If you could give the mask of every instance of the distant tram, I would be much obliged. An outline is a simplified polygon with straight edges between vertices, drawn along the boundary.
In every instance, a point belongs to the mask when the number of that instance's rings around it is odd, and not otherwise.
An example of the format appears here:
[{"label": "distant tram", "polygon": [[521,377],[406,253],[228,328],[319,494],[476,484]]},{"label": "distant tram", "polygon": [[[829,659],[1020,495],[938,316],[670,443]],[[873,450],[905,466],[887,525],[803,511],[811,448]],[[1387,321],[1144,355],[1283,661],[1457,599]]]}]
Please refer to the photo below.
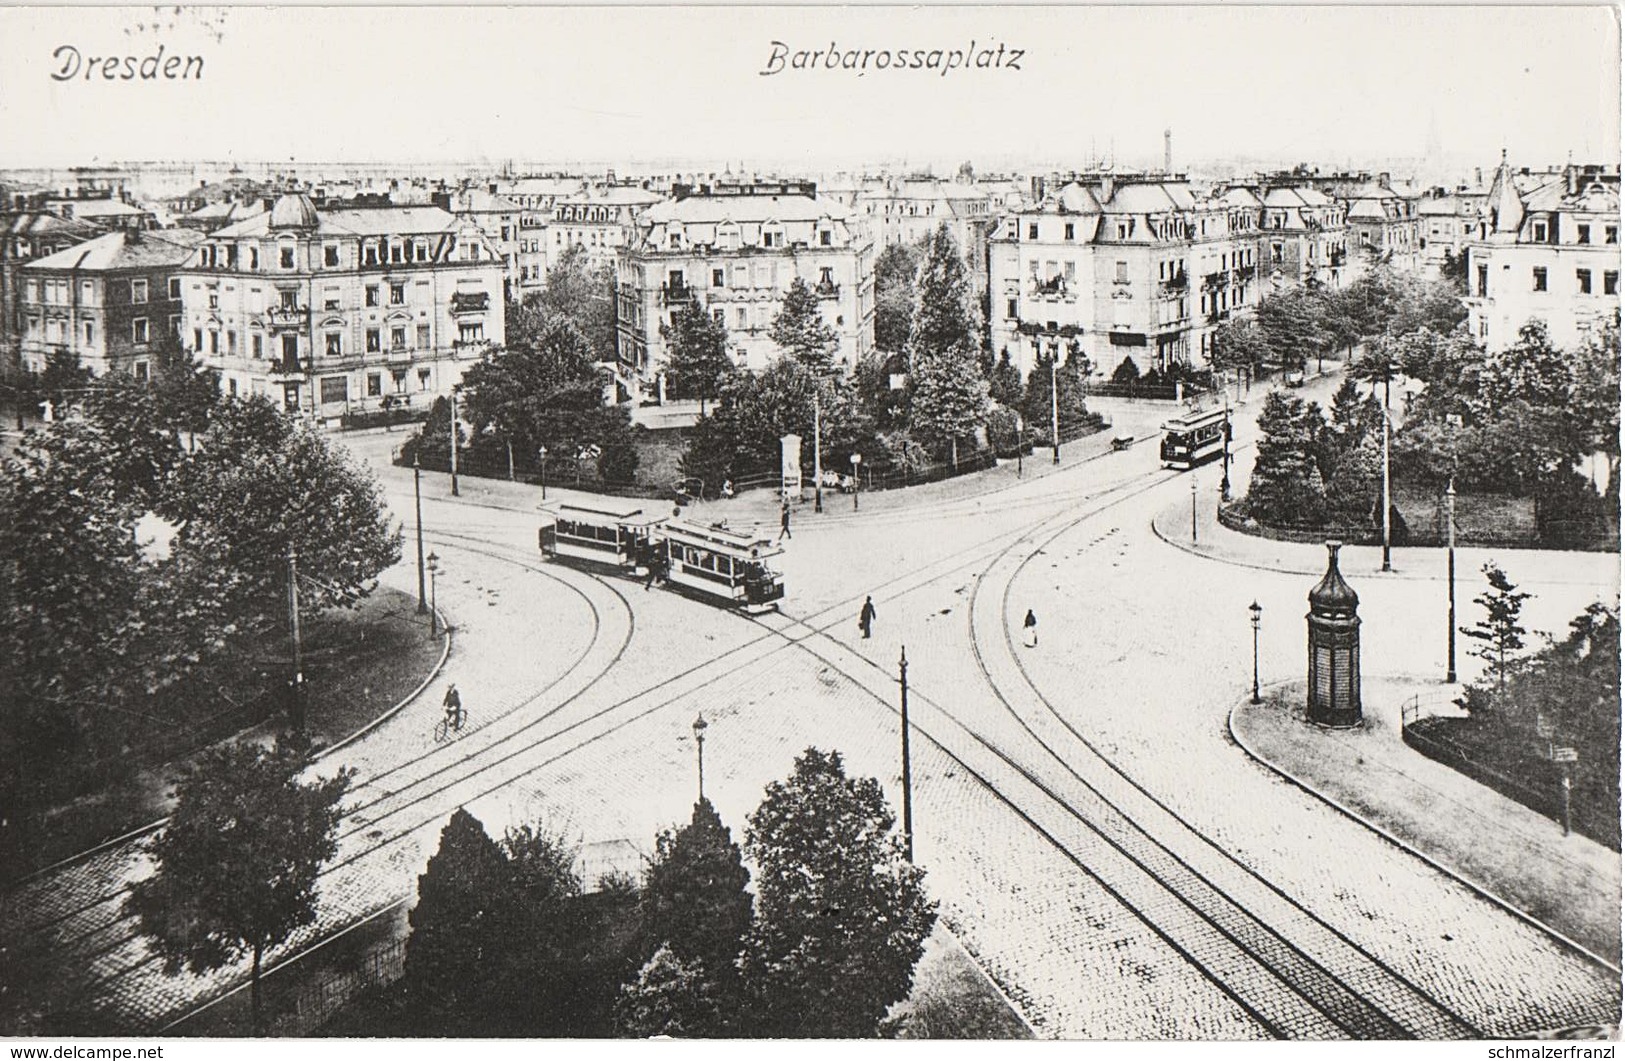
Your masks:
[{"label": "distant tram", "polygon": [[785,595],[781,576],[767,562],[781,551],[765,536],[753,531],[741,532],[723,525],[648,516],[640,508],[559,504],[552,512],[554,522],[539,527],[538,540],[543,556],[562,561],[580,561],[607,566],[630,576],[640,568],[657,567],[667,584],[725,605],[752,611],[771,609]]},{"label": "distant tram", "polygon": [[1219,456],[1223,450],[1229,429],[1228,411],[1222,407],[1190,412],[1164,423],[1159,457],[1164,466],[1185,469],[1189,469]]}]

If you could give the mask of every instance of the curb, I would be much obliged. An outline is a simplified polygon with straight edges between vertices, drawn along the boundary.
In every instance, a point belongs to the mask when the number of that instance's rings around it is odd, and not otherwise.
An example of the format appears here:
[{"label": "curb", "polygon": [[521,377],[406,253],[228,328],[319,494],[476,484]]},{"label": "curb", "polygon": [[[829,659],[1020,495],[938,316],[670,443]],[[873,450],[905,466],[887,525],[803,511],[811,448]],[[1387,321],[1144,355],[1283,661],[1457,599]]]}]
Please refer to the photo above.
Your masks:
[{"label": "curb", "polygon": [[[1489,891],[1484,887],[1380,826],[1271,761],[1243,740],[1237,730],[1236,716],[1245,704],[1237,701],[1227,714],[1227,729],[1231,739],[1249,757],[1269,771],[1373,832],[1397,848],[1417,858],[1435,870],[1463,885],[1473,892],[1573,950],[1580,955],[1610,970],[1617,976],[1621,974],[1621,967]],[[1276,690],[1292,683],[1279,682],[1266,687]]]},{"label": "curb", "polygon": [[[0,894],[10,893],[39,877],[78,864],[112,848],[158,831],[170,820],[168,815],[33,871],[0,888]],[[323,750],[309,761],[313,764],[320,761],[333,752],[355,741],[401,711],[418,696],[439,674],[448,658],[451,642],[451,627],[446,623],[444,613],[436,609],[444,630],[444,643],[440,657],[422,683],[400,701],[362,728]]]}]

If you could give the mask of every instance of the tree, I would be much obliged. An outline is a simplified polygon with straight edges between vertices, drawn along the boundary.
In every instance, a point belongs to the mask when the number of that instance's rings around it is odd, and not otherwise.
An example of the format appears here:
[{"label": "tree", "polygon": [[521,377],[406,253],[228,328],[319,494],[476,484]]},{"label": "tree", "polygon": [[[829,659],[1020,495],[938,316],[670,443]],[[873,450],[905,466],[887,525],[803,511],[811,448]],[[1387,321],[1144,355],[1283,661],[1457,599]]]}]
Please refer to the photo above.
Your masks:
[{"label": "tree", "polygon": [[684,961],[669,946],[661,945],[641,968],[635,981],[623,987],[615,1005],[615,1024],[617,1032],[624,1036],[642,1038],[658,1036],[712,1038],[724,1034],[715,986],[699,961]]},{"label": "tree", "polygon": [[613,269],[607,265],[593,265],[586,249],[578,244],[569,247],[546,273],[543,290],[529,294],[509,309],[505,337],[509,348],[524,348],[541,341],[558,320],[568,321],[585,339],[591,361],[600,362],[613,360],[615,351],[615,313]]},{"label": "tree", "polygon": [[722,321],[705,312],[691,294],[687,303],[675,313],[673,323],[662,330],[668,349],[667,375],[669,392],[677,397],[699,397],[703,417],[707,399],[716,398],[723,378],[736,368],[727,352],[728,332]]},{"label": "tree", "polygon": [[1268,344],[1262,331],[1255,321],[1245,318],[1230,318],[1222,323],[1213,333],[1212,362],[1215,367],[1244,374],[1249,383],[1258,369],[1264,364],[1268,353]]},{"label": "tree", "polygon": [[921,254],[917,244],[895,243],[887,246],[875,261],[875,346],[884,354],[900,353],[907,347],[917,295],[916,284]]},{"label": "tree", "polygon": [[211,415],[220,398],[219,373],[198,363],[193,352],[184,347],[173,334],[166,333],[154,344],[152,361],[152,389],[157,404],[159,418],[179,436],[182,431],[187,434],[189,448],[195,448],[195,436],[206,429]]},{"label": "tree", "polygon": [[1075,359],[1070,357],[1056,366],[1053,374],[1058,403],[1052,410],[1051,387],[1051,356],[1039,356],[1028,376],[1023,408],[1027,423],[1041,438],[1045,444],[1052,444],[1051,433],[1052,419],[1058,419],[1062,439],[1075,437],[1089,423],[1095,419],[1087,408],[1083,374]]},{"label": "tree", "polygon": [[746,829],[746,848],[758,869],[757,918],[749,936],[742,966],[755,1031],[766,1036],[848,1038],[873,1036],[888,1008],[908,995],[914,968],[936,919],[935,903],[925,897],[923,871],[906,861],[878,780],[847,778],[840,755],[809,748],[796,762],[789,780],[771,783]]},{"label": "tree", "polygon": [[60,419],[69,407],[80,400],[93,377],[91,370],[82,366],[78,354],[66,346],[54,346],[48,353],[45,366],[34,389],[36,400],[52,402],[54,417]]},{"label": "tree", "polygon": [[1257,454],[1246,500],[1248,513],[1263,523],[1286,524],[1319,521],[1324,509],[1324,488],[1316,462],[1317,436],[1321,418],[1318,406],[1273,390],[1267,397],[1257,422],[1258,433]]},{"label": "tree", "polygon": [[1009,409],[1019,409],[1022,405],[1024,394],[1023,380],[1019,369],[1013,364],[1008,350],[1003,350],[988,377],[989,395],[992,401]]},{"label": "tree", "polygon": [[132,885],[126,904],[173,974],[184,968],[198,974],[222,967],[248,952],[252,955],[250,978],[254,1031],[261,1034],[260,977],[264,952],[286,940],[295,929],[315,921],[315,886],[322,864],[336,853],[336,829],[343,815],[339,805],[354,774],[346,769],[326,780],[297,781],[305,762],[303,755],[282,741],[272,750],[249,744],[209,749],[177,784],[175,812],[152,847],[155,874]]},{"label": "tree", "polygon": [[1508,676],[1516,664],[1516,655],[1524,646],[1523,635],[1528,632],[1520,625],[1521,608],[1531,594],[1519,591],[1496,564],[1492,561],[1486,563],[1482,569],[1490,587],[1473,600],[1485,610],[1485,615],[1475,626],[1462,628],[1463,634],[1482,643],[1469,651],[1472,655],[1484,660],[1495,676],[1498,693],[1504,694]]},{"label": "tree", "polygon": [[925,248],[916,283],[917,296],[913,311],[907,348],[912,362],[922,357],[948,358],[955,362],[968,351],[974,365],[980,347],[981,323],[962,253],[947,224],[943,222],[935,231]]},{"label": "tree", "polygon": [[694,807],[690,823],[675,832],[664,831],[657,836],[655,856],[647,871],[641,899],[644,929],[651,944],[668,948],[678,959],[698,967],[713,984],[724,985],[721,994],[734,995],[735,964],[751,922],[752,901],[746,887],[751,876],[742,864],[740,850],[710,802],[703,797]]},{"label": "tree", "polygon": [[503,851],[473,815],[459,807],[442,830],[439,847],[418,879],[417,902],[409,914],[410,933],[405,949],[404,982],[420,1028],[442,1034],[479,1030],[494,984],[501,979],[499,959],[513,946],[512,869]]},{"label": "tree", "polygon": [[972,436],[983,424],[989,407],[988,384],[977,371],[975,348],[960,345],[934,352],[916,349],[911,359],[910,431],[920,442],[939,451],[946,446],[951,461],[956,468],[959,440]]},{"label": "tree", "polygon": [[772,341],[796,363],[814,373],[828,373],[833,363],[833,356],[838,344],[838,335],[825,319],[818,296],[802,277],[797,276],[791,283],[770,330]]}]

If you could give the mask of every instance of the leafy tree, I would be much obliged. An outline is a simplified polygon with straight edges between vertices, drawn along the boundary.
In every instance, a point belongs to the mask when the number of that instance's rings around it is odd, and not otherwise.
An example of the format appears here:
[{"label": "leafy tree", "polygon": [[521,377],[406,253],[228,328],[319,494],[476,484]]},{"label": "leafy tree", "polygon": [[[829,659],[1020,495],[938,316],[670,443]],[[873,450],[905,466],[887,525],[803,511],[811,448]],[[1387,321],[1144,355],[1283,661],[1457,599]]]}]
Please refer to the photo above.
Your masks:
[{"label": "leafy tree", "polygon": [[877,350],[885,354],[898,353],[905,350],[910,334],[916,298],[916,279],[919,269],[921,249],[915,244],[895,243],[887,246],[875,261],[875,342]]},{"label": "leafy tree", "polygon": [[120,497],[148,509],[155,508],[182,459],[173,425],[164,417],[154,392],[130,377],[112,375],[97,380],[86,391],[82,406],[85,417],[99,427],[107,444],[104,462],[96,473],[109,479]]},{"label": "leafy tree", "polygon": [[809,748],[797,761],[788,781],[772,783],[746,829],[746,848],[758,870],[757,919],[749,937],[742,967],[756,1032],[767,1036],[849,1038],[874,1036],[889,1006],[906,997],[926,938],[936,921],[935,904],[925,897],[923,871],[907,862],[878,780],[847,778],[840,755]]},{"label": "leafy tree", "polygon": [[854,368],[851,381],[858,406],[882,429],[894,430],[906,427],[909,408],[907,387],[892,387],[893,372],[904,372],[906,364],[901,354],[894,354],[884,359],[871,352],[860,357]]},{"label": "leafy tree", "polygon": [[576,244],[568,248],[547,272],[542,291],[529,293],[516,305],[510,305],[505,330],[506,342],[510,348],[526,348],[541,342],[560,320],[568,321],[585,340],[591,361],[601,362],[613,360],[615,349],[615,310],[613,269],[607,265],[593,265],[585,248]]},{"label": "leafy tree", "polygon": [[198,363],[194,353],[181,344],[173,334],[166,333],[155,343],[152,354],[152,389],[157,403],[159,418],[178,435],[182,432],[187,433],[189,449],[194,447],[196,435],[206,430],[211,415],[220,398],[219,373]]},{"label": "leafy tree", "polygon": [[797,276],[792,282],[771,327],[770,336],[775,344],[799,365],[815,373],[826,373],[831,369],[838,342],[838,335],[825,319],[818,296],[802,277]]},{"label": "leafy tree", "polygon": [[1244,374],[1249,383],[1258,369],[1265,363],[1268,353],[1268,341],[1257,323],[1249,318],[1229,318],[1214,331],[1211,357],[1215,367]]},{"label": "leafy tree", "polygon": [[248,952],[252,957],[250,980],[254,1028],[261,1032],[260,977],[264,952],[284,941],[297,928],[315,921],[315,886],[322,864],[337,852],[335,833],[342,814],[339,806],[353,775],[347,770],[325,780],[297,781],[305,757],[285,742],[271,750],[249,744],[210,749],[178,784],[174,815],[152,846],[155,874],[132,885],[126,904],[173,974],[184,967],[197,974],[222,967]]},{"label": "leafy tree", "polygon": [[1608,462],[1608,494],[1617,494],[1619,489],[1620,458],[1621,356],[1619,315],[1617,311],[1599,330],[1589,335],[1579,348],[1573,360],[1573,385],[1569,406],[1583,427],[1583,448],[1605,455]]},{"label": "leafy tree", "polygon": [[1258,433],[1257,454],[1246,500],[1248,513],[1263,523],[1284,524],[1319,521],[1324,511],[1324,488],[1316,461],[1317,438],[1321,417],[1318,406],[1273,390],[1267,397],[1257,422]]},{"label": "leafy tree", "polygon": [[690,823],[675,832],[664,831],[657,837],[655,856],[647,871],[641,899],[645,933],[653,945],[668,947],[680,961],[696,963],[714,983],[733,984],[736,960],[751,922],[751,898],[746,889],[751,874],[742,865],[740,850],[710,802],[702,798],[694,807]]},{"label": "leafy tree", "polygon": [[926,247],[916,283],[917,297],[913,311],[907,348],[912,362],[922,357],[948,357],[955,361],[960,355],[951,355],[950,351],[969,351],[973,361],[980,348],[981,323],[962,253],[947,224],[943,223],[936,229]]},{"label": "leafy tree", "polygon": [[66,346],[55,346],[48,353],[45,367],[34,389],[36,400],[52,402],[54,418],[61,419],[68,407],[78,402],[86,391],[93,377],[92,371],[82,366],[78,354]]},{"label": "leafy tree", "polygon": [[718,1037],[723,1034],[722,1008],[717,998],[715,986],[698,960],[684,961],[669,946],[661,945],[639,971],[636,980],[623,987],[615,1006],[615,1027],[620,1035],[639,1038],[660,1036],[683,1037]]},{"label": "leafy tree", "polygon": [[1498,693],[1504,694],[1508,676],[1516,665],[1516,654],[1524,648],[1523,637],[1527,632],[1520,622],[1522,606],[1531,594],[1519,591],[1496,564],[1492,561],[1486,563],[1482,569],[1490,587],[1473,600],[1485,610],[1485,615],[1475,626],[1462,628],[1463,634],[1482,643],[1469,652],[1484,661],[1495,676]]},{"label": "leafy tree", "polygon": [[1007,349],[1001,353],[988,378],[990,399],[997,404],[1009,409],[1021,408],[1024,396],[1023,380],[1020,371],[1013,363]]},{"label": "leafy tree", "polygon": [[916,349],[911,360],[910,432],[924,444],[937,449],[948,448],[952,462],[956,467],[959,440],[972,436],[984,423],[989,404],[987,381],[977,372],[975,348],[962,345],[931,353]]},{"label": "leafy tree", "polygon": [[667,374],[670,392],[677,397],[699,397],[703,417],[707,400],[716,397],[723,377],[734,370],[734,364],[727,352],[728,332],[722,321],[705,312],[691,294],[688,301],[676,314],[673,324],[662,329],[669,351]]},{"label": "leafy tree", "polygon": [[1315,310],[1314,295],[1299,289],[1290,289],[1261,299],[1255,311],[1257,324],[1263,339],[1267,364],[1278,369],[1302,369],[1309,358],[1324,350],[1330,340]]},{"label": "leafy tree", "polygon": [[1448,286],[1459,298],[1467,295],[1469,286],[1468,265],[1468,256],[1465,250],[1459,252],[1447,248],[1440,266],[1439,275],[1441,282]]},{"label": "leafy tree", "polygon": [[405,950],[404,983],[420,1028],[442,1034],[479,1031],[491,993],[504,971],[499,960],[513,948],[513,871],[504,852],[472,815],[459,807],[442,831],[439,846],[418,881],[417,902],[409,914],[410,933]]},{"label": "leafy tree", "polygon": [[1022,404],[1027,423],[1046,445],[1052,444],[1051,433],[1052,419],[1058,419],[1062,439],[1073,438],[1096,419],[1087,409],[1083,373],[1075,358],[1068,358],[1055,366],[1054,377],[1058,405],[1052,410],[1051,391],[1051,356],[1040,356],[1028,376],[1025,397]]},{"label": "leafy tree", "polygon": [[1111,382],[1121,385],[1132,384],[1139,381],[1141,374],[1139,367],[1131,355],[1126,355],[1113,372]]}]

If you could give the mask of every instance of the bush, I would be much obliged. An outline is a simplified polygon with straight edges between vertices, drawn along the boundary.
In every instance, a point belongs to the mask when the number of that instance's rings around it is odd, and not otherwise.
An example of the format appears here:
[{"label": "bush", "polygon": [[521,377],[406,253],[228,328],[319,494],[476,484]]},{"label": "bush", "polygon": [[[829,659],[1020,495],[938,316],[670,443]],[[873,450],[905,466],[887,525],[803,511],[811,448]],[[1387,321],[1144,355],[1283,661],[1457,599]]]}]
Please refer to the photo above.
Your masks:
[{"label": "bush", "polygon": [[1131,356],[1125,356],[1123,360],[1114,371],[1111,378],[1111,382],[1119,384],[1131,384],[1140,380],[1141,376],[1140,370]]}]

